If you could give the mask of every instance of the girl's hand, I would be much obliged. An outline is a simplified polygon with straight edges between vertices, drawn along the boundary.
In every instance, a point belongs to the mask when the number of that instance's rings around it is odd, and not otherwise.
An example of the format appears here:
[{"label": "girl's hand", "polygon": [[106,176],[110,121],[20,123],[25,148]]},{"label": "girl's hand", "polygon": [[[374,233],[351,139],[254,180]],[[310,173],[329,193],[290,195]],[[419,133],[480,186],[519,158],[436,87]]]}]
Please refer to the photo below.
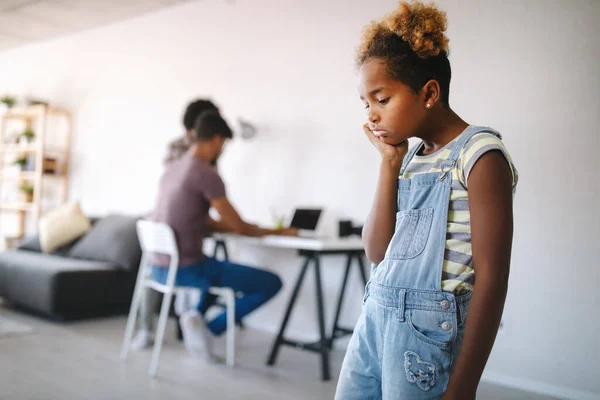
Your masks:
[{"label": "girl's hand", "polygon": [[368,124],[364,124],[363,129],[369,140],[375,146],[382,156],[382,160],[387,162],[396,167],[400,169],[404,157],[408,151],[408,140],[403,141],[397,145],[390,145],[383,142],[379,137],[375,136],[368,126]]}]

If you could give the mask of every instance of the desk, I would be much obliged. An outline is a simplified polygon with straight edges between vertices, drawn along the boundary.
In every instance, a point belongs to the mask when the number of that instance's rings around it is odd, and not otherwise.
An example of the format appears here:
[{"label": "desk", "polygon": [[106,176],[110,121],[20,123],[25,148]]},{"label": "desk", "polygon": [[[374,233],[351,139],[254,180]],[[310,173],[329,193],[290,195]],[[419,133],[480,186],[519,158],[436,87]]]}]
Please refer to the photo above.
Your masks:
[{"label": "desk", "polygon": [[[304,260],[297,278],[276,338],[266,364],[271,366],[275,364],[279,350],[282,345],[290,346],[300,350],[312,351],[320,354],[322,379],[326,381],[330,379],[329,351],[333,345],[334,340],[352,333],[352,329],[340,327],[338,323],[348,278],[350,270],[355,260],[363,281],[366,286],[367,278],[362,256],[364,251],[361,239],[357,237],[324,239],[318,238],[271,236],[257,238],[226,234],[213,235],[215,242],[215,257],[219,249],[223,251],[225,258],[228,258],[226,242],[230,240],[253,245],[297,250]],[[302,343],[285,338],[284,334],[307,271],[311,264],[315,270],[315,274],[317,313],[320,340],[315,343]],[[325,332],[324,310],[320,264],[320,258],[327,255],[347,255],[346,267],[341,288],[338,299],[334,321],[330,336]]]}]

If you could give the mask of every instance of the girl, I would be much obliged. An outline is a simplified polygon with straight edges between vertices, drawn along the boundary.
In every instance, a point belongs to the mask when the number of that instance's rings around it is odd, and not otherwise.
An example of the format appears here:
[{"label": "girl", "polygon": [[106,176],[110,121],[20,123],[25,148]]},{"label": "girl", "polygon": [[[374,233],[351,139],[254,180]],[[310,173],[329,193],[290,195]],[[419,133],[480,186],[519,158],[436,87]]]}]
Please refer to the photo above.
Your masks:
[{"label": "girl", "polygon": [[[374,201],[363,231],[363,240],[367,257],[373,264],[371,279],[366,288],[362,312],[349,345],[338,383],[336,399],[474,399],[479,381],[497,333],[506,296],[513,230],[512,198],[517,180],[516,171],[498,133],[491,129],[466,124],[449,106],[450,69],[445,14],[433,6],[402,2],[397,10],[379,22],[373,22],[366,30],[358,52],[359,90],[369,115],[363,130],[382,156]],[[408,152],[409,137],[421,138],[421,142]]]}]

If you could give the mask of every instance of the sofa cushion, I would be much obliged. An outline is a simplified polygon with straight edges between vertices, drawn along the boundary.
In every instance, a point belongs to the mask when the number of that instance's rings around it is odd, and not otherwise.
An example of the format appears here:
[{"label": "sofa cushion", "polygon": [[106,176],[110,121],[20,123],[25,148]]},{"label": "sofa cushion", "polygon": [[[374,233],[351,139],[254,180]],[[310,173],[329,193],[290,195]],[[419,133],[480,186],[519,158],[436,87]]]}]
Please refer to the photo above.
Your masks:
[{"label": "sofa cushion", "polygon": [[50,315],[59,315],[73,313],[83,310],[99,309],[114,304],[125,304],[130,301],[135,279],[134,275],[116,268],[113,263],[73,259],[27,251],[12,250],[0,254],[0,274],[3,278],[3,296],[15,304]]},{"label": "sofa cushion", "polygon": [[[35,235],[26,238],[21,241],[17,247],[18,250],[24,250],[34,252],[41,253],[42,251],[39,238],[39,235]],[[52,254],[65,256],[70,250],[80,237],[56,249]]]},{"label": "sofa cushion", "polygon": [[83,213],[80,208],[79,203],[75,202],[61,205],[43,216],[39,222],[39,239],[42,251],[45,253],[51,253],[81,236],[90,230],[91,224],[88,218]]},{"label": "sofa cushion", "polygon": [[[42,252],[40,242],[39,233],[22,239],[16,248],[19,250],[24,250],[36,252]],[[66,256],[71,249],[74,245],[82,237],[79,237],[74,240],[62,246],[55,250],[52,254]],[[100,218],[96,217],[90,217],[89,220],[93,226]]]},{"label": "sofa cushion", "polygon": [[136,221],[140,218],[130,216],[118,215],[110,215],[98,221],[88,233],[77,242],[67,254],[68,257],[90,260],[110,262],[125,270],[135,270],[139,265],[141,254],[141,250],[136,231]]}]

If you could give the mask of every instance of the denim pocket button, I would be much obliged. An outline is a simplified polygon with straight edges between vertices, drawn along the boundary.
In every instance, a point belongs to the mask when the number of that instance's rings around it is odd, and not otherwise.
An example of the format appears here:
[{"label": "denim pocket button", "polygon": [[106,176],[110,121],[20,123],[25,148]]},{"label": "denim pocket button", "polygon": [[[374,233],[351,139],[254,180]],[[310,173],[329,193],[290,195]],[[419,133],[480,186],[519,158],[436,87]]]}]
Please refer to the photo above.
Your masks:
[{"label": "denim pocket button", "polygon": [[452,328],[452,324],[450,322],[446,321],[441,324],[441,328],[445,331],[450,331]]},{"label": "denim pocket button", "polygon": [[450,301],[446,300],[442,300],[440,304],[443,310],[448,310],[450,307]]}]

